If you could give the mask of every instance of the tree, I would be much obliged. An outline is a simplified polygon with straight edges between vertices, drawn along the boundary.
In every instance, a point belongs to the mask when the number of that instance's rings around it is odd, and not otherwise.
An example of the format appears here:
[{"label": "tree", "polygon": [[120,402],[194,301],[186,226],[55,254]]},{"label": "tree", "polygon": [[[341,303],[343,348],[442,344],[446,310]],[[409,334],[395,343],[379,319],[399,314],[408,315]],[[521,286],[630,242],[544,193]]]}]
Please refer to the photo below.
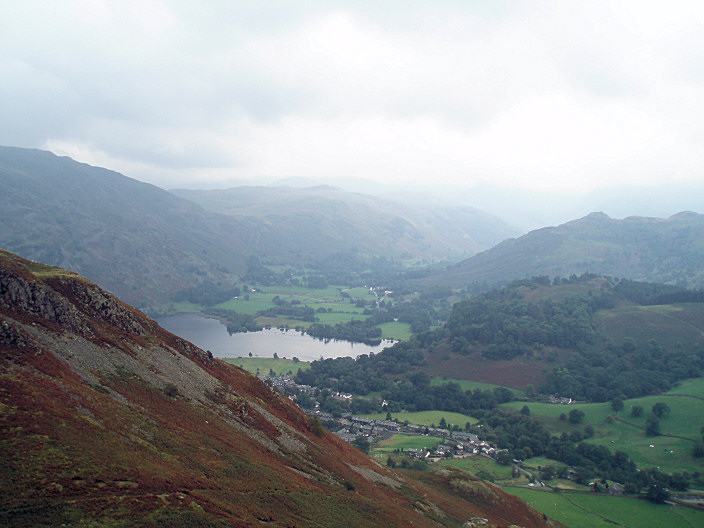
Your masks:
[{"label": "tree", "polygon": [[624,406],[624,401],[620,398],[614,398],[611,403],[611,406],[613,410],[617,413],[618,413],[622,410]]},{"label": "tree", "polygon": [[357,438],[352,442],[352,445],[356,447],[365,453],[368,454],[370,450],[370,444],[367,438],[362,436],[361,436]]},{"label": "tree", "polygon": [[651,410],[652,414],[659,419],[663,418],[665,414],[667,414],[671,411],[668,405],[662,402],[658,402],[654,404]]},{"label": "tree", "polygon": [[447,423],[444,417],[441,417],[440,423],[439,424],[439,428],[442,429],[447,429]]},{"label": "tree", "polygon": [[508,451],[501,451],[496,457],[496,461],[500,464],[504,465],[508,465],[512,463],[513,459],[513,455]]},{"label": "tree", "polygon": [[569,419],[570,423],[574,424],[578,424],[582,422],[585,416],[584,412],[578,409],[572,409],[569,413]]},{"label": "tree", "polygon": [[526,416],[530,416],[530,408],[526,405],[525,405],[521,408],[520,413]]},{"label": "tree", "polygon": [[652,502],[657,503],[663,503],[670,497],[668,490],[661,483],[655,483],[651,485],[646,494],[646,499]]},{"label": "tree", "polygon": [[659,421],[653,415],[647,419],[646,426],[646,435],[651,436],[658,436],[661,434],[660,425]]},{"label": "tree", "polygon": [[631,407],[631,416],[636,418],[642,416],[644,411],[643,407],[639,405],[635,405]]},{"label": "tree", "polygon": [[555,470],[553,466],[547,465],[549,466],[542,466],[540,469],[540,476],[541,480],[552,480],[555,476],[556,475]]}]

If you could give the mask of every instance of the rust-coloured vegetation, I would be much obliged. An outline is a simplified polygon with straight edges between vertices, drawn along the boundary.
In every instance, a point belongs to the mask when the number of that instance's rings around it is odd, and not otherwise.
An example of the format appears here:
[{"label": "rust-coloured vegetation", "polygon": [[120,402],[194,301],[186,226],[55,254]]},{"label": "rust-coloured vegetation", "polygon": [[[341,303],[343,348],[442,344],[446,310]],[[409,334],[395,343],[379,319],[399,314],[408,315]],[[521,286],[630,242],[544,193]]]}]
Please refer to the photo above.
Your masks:
[{"label": "rust-coloured vegetation", "polygon": [[[0,525],[17,526],[216,526],[297,526],[301,527],[348,526],[461,526],[466,520],[481,517],[498,526],[547,526],[543,518],[523,503],[494,488],[483,495],[466,491],[490,486],[450,472],[417,475],[393,473],[324,430],[303,414],[290,399],[272,390],[242,369],[225,364],[157,326],[153,321],[81,278],[27,262],[3,251],[0,257],[0,450],[3,459],[0,475]],[[13,276],[15,292],[8,292],[1,279]],[[60,324],[61,317],[72,322],[75,332]],[[64,316],[56,313],[62,298]],[[34,294],[22,297],[21,287]]]}]

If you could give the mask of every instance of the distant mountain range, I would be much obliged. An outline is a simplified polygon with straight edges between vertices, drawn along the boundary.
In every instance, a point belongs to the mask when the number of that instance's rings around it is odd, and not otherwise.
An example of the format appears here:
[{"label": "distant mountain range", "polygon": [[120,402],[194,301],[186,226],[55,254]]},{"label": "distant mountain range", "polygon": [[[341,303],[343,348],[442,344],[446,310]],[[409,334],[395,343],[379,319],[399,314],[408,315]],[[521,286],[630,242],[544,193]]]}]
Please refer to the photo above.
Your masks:
[{"label": "distant mountain range", "polygon": [[631,217],[621,220],[613,219],[602,213],[593,213],[583,218],[557,226],[534,230],[519,238],[506,240],[489,250],[475,255],[451,267],[433,273],[419,282],[427,284],[439,284],[464,287],[474,284],[490,287],[507,283],[512,280],[542,275],[567,277],[573,274],[591,272],[615,277],[680,285],[695,288],[704,288],[704,215],[691,212],[683,212],[666,219],[642,217]]},{"label": "distant mountain range", "polygon": [[44,151],[0,146],[0,244],[22,256],[75,270],[131,303],[144,306],[172,298],[175,293],[204,281],[228,283],[247,271],[248,258],[255,255],[262,262],[291,265],[309,265],[341,252],[359,257],[385,256],[391,259],[459,260],[517,233],[496,217],[471,209],[405,205],[325,187],[295,189],[284,187],[245,187],[222,191],[180,191],[175,194],[103,168],[94,167]]},{"label": "distant mountain range", "polygon": [[455,469],[397,474],[326,431],[317,419],[307,417],[290,399],[239,368],[227,364],[160,328],[156,323],[77,274],[32,262],[0,249],[0,443],[3,459],[0,475],[0,525],[43,527],[65,526],[192,527],[368,527],[373,528],[463,526],[477,518],[482,526],[519,525],[528,528],[557,526],[521,500],[484,481]]},{"label": "distant mountain range", "polygon": [[209,211],[241,218],[250,218],[260,220],[267,243],[260,243],[257,248],[267,259],[299,263],[304,255],[319,258],[333,252],[349,252],[366,256],[385,256],[396,259],[458,260],[490,247],[510,236],[515,236],[519,232],[498,218],[471,207],[451,207],[434,203],[422,204],[401,203],[363,194],[347,192],[335,187],[321,186],[298,188],[285,186],[273,187],[253,187],[249,186],[220,190],[173,190],[174,195],[194,201]]}]

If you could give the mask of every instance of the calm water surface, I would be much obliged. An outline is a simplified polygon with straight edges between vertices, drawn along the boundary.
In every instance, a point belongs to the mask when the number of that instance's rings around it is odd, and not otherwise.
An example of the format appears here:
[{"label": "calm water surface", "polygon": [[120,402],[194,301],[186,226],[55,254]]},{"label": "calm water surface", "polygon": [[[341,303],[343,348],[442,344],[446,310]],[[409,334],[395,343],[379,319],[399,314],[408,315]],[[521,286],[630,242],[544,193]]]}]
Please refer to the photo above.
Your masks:
[{"label": "calm water surface", "polygon": [[226,326],[217,320],[203,317],[193,313],[182,313],[155,319],[163,328],[193,343],[204,350],[209,350],[217,357],[247,357],[250,353],[256,357],[273,357],[274,353],[290,359],[294,357],[308,361],[322,358],[356,357],[362,354],[377,353],[394,343],[386,339],[378,346],[371,346],[359,343],[351,343],[344,341],[331,341],[325,342],[293,330],[284,331],[274,328],[257,332],[240,333],[229,335]]}]

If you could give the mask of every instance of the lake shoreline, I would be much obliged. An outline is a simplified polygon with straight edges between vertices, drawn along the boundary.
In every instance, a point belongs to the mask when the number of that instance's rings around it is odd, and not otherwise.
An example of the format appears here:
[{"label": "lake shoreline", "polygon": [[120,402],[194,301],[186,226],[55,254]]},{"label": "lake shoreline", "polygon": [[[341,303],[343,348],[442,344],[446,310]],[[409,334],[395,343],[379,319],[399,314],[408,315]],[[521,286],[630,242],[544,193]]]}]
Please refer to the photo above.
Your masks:
[{"label": "lake shoreline", "polygon": [[159,317],[155,319],[165,329],[189,341],[205,350],[210,350],[217,358],[273,357],[275,353],[279,357],[296,357],[303,361],[313,361],[319,359],[346,357],[357,357],[364,354],[376,353],[396,343],[392,340],[383,340],[378,346],[372,346],[362,343],[354,343],[342,340],[317,338],[295,329],[269,327],[259,331],[230,334],[222,320],[213,315],[188,312]]}]

